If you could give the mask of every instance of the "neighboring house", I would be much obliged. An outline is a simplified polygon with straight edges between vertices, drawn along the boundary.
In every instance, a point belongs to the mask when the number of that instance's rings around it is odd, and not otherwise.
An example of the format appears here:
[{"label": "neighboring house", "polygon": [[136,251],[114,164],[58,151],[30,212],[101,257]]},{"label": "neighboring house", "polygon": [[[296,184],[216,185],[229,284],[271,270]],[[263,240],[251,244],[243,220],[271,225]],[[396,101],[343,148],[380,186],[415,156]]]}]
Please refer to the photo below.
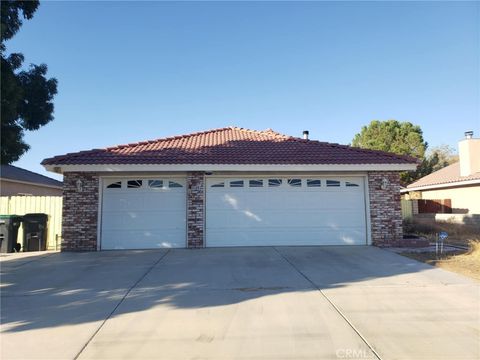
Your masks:
[{"label": "neighboring house", "polygon": [[426,200],[434,200],[438,203],[448,203],[448,212],[460,214],[480,214],[480,138],[473,138],[473,132],[466,132],[466,138],[459,142],[459,162],[453,164],[428,175],[407,186],[407,189],[402,189],[401,193],[408,194],[410,198]]},{"label": "neighboring house", "polygon": [[367,245],[390,246],[402,243],[399,171],[416,170],[416,159],[384,152],[362,149],[282,135],[271,130],[257,131],[234,127],[228,127],[197,133],[57,156],[43,161],[45,169],[64,174],[63,250],[137,249],[141,248],[180,247],[195,248],[233,246],[308,245]]},{"label": "neighboring house", "polygon": [[29,195],[38,196],[62,196],[62,191],[63,183],[54,179],[30,171],[11,165],[1,165],[0,172],[0,196],[7,196]]}]

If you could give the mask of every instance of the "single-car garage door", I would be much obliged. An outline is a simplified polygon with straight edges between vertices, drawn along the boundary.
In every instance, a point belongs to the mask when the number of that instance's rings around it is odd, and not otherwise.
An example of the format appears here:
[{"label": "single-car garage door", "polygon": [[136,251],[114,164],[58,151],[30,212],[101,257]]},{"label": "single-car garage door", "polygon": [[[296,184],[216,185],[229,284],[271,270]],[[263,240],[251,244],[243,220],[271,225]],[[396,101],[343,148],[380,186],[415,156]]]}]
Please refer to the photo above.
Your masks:
[{"label": "single-car garage door", "polygon": [[364,177],[312,177],[306,178],[291,176],[293,177],[245,178],[211,178],[207,179],[206,218],[206,246],[211,247],[234,246],[309,245],[365,245],[367,241],[366,226]]},{"label": "single-car garage door", "polygon": [[186,202],[185,179],[171,178],[136,178],[118,179],[108,178],[103,181],[101,228],[101,249],[138,249],[170,247],[185,247],[186,241]]}]

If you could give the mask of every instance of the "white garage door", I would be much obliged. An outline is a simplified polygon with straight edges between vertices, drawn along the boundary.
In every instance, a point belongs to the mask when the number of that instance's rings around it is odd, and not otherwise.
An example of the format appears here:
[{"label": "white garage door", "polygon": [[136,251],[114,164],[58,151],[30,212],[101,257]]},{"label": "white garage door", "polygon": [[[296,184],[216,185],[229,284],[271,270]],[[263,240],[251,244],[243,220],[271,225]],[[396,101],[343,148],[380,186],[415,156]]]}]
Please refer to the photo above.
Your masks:
[{"label": "white garage door", "polygon": [[365,245],[367,241],[365,207],[365,194],[363,177],[313,177],[309,178],[291,177],[268,178],[211,178],[207,180],[206,246],[210,247],[237,246],[306,245]]},{"label": "white garage door", "polygon": [[101,249],[138,249],[172,247],[185,247],[186,241],[186,202],[185,179],[149,178],[121,179],[104,179],[101,225]]}]

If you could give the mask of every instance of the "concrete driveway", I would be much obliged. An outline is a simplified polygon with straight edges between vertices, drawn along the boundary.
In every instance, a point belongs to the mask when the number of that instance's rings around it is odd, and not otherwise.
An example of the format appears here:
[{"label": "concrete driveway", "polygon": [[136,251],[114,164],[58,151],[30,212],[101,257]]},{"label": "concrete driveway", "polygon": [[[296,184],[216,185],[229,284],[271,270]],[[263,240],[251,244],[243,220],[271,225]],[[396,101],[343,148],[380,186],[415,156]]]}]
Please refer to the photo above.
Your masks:
[{"label": "concrete driveway", "polygon": [[264,247],[192,250],[127,251],[92,253],[59,253],[37,256],[9,256],[2,259],[1,359],[21,358],[68,359],[292,359],[478,359],[480,355],[480,285],[466,278],[372,247]]}]

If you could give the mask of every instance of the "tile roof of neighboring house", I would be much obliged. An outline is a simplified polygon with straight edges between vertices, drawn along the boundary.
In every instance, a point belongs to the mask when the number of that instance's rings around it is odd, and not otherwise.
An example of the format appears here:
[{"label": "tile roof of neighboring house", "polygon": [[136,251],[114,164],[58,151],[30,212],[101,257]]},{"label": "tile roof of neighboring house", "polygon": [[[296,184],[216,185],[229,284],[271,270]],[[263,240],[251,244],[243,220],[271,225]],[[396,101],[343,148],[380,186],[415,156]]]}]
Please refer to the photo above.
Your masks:
[{"label": "tile roof of neighboring house", "polygon": [[0,179],[25,182],[57,187],[61,188],[64,184],[62,182],[21,168],[11,165],[1,165],[0,170]]},{"label": "tile roof of neighboring house", "polygon": [[43,161],[42,165],[71,165],[80,164],[84,165],[101,164],[407,164],[416,163],[416,159],[409,157],[378,151],[356,148],[344,145],[302,139],[281,134],[269,129],[262,131],[258,131],[235,127],[227,127],[197,133],[111,147],[104,149],[96,149],[52,157]]},{"label": "tile roof of neighboring house", "polygon": [[475,173],[468,176],[460,177],[460,163],[458,162],[453,164],[439,170],[428,175],[407,186],[407,189],[411,188],[426,187],[436,185],[440,185],[459,182],[474,180],[480,180],[480,172]]}]

